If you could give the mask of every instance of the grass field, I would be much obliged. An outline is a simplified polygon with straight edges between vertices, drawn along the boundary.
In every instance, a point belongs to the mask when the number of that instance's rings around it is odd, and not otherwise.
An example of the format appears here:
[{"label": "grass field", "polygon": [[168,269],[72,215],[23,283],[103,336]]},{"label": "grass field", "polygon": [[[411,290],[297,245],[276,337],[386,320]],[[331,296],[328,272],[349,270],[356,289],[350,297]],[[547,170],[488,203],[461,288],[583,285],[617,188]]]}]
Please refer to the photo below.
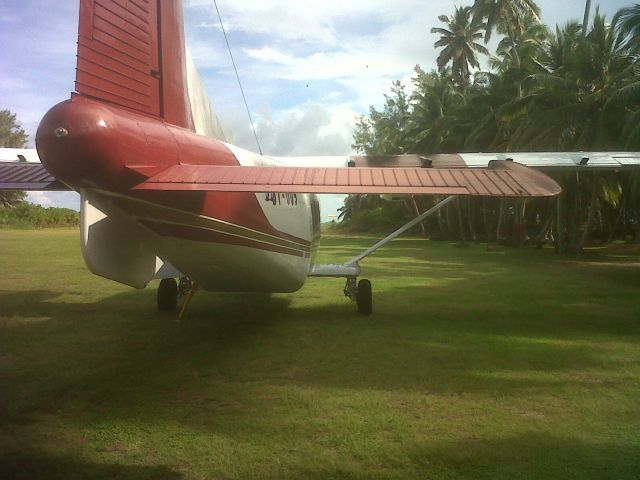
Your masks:
[{"label": "grass field", "polygon": [[[640,250],[619,246],[574,257],[558,256],[549,250],[519,249],[487,253],[481,245],[456,250],[450,244],[403,238],[362,263],[374,289],[374,316],[366,318],[356,315],[354,305],[342,296],[342,280],[312,279],[298,294],[265,296],[197,294],[183,323],[155,312],[155,288],[136,291],[93,276],[84,267],[75,230],[0,231],[0,478],[118,479],[363,479],[568,479],[640,479]],[[328,237],[323,242],[321,261],[341,261],[374,242],[372,238]]]}]

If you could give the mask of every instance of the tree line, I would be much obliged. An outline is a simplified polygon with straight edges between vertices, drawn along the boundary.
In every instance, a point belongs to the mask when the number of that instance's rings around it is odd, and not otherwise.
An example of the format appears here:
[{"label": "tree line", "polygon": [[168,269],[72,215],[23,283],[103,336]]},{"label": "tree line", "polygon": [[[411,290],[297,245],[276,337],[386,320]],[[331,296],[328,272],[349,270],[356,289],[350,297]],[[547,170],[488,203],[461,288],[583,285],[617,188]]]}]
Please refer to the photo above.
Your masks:
[{"label": "tree line", "polygon": [[[357,118],[353,148],[367,155],[431,153],[558,151],[615,151],[640,149],[640,4],[621,9],[609,22],[597,9],[590,23],[570,22],[552,29],[540,22],[540,8],[531,0],[476,0],[472,7],[456,7],[452,14],[438,17],[442,25],[430,30],[439,37],[435,44],[439,51],[436,71],[426,71],[416,65],[410,93],[398,80],[393,83],[381,109],[370,107],[368,114]],[[421,225],[423,233],[434,238],[465,240],[554,242],[559,250],[579,251],[587,240],[640,239],[640,174],[630,171],[595,172],[582,170],[550,174],[564,187],[560,199],[508,200],[486,198],[461,199]],[[385,202],[377,196],[349,196],[341,210],[341,227],[348,230],[369,231],[399,223],[434,204],[439,198],[415,197],[396,202]],[[502,35],[494,53],[488,52],[487,43],[495,33]],[[481,56],[486,56],[489,70],[481,70]]]}]

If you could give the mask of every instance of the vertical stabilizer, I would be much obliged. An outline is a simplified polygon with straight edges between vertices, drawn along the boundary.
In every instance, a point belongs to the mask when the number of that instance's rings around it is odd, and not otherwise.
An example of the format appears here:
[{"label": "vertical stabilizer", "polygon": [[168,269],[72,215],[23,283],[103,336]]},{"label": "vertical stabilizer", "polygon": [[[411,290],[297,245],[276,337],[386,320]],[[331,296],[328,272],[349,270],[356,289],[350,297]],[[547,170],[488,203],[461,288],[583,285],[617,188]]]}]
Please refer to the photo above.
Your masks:
[{"label": "vertical stabilizer", "polygon": [[187,88],[187,77],[182,0],[80,0],[80,11],[76,91],[81,94],[145,114],[158,117],[171,124],[194,130],[193,122]]},{"label": "vertical stabilizer", "polygon": [[223,141],[226,141],[224,133],[207,93],[206,89],[188,49],[186,50],[186,61],[188,85],[188,90],[193,120],[196,133]]}]

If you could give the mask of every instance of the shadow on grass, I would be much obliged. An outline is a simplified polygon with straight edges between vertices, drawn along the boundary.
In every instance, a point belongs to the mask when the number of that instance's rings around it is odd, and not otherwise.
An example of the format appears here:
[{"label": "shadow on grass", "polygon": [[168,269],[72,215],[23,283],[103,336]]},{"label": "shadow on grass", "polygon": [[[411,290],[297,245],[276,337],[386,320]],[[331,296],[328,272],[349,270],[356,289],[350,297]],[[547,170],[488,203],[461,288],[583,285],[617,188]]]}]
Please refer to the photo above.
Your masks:
[{"label": "shadow on grass", "polygon": [[[497,439],[470,439],[452,442],[407,445],[407,475],[416,478],[463,478],[507,480],[518,478],[533,480],[544,480],[552,478],[614,478],[618,480],[636,480],[640,471],[640,447],[614,444],[603,441],[586,441],[539,432],[528,432]],[[83,479],[92,480],[178,480],[184,477],[180,473],[167,466],[148,466],[92,463],[76,458],[21,452],[10,458],[0,454],[0,478],[8,480],[28,480],[32,479],[65,480]],[[373,471],[372,465],[365,466],[348,462],[335,462],[319,468],[287,467],[287,478],[322,479],[364,479],[368,478],[391,479],[400,478],[397,471],[398,465],[386,465],[382,459]],[[250,478],[273,478],[272,474],[259,475],[254,472]]]},{"label": "shadow on grass", "polygon": [[72,458],[60,456],[50,456],[45,454],[20,452],[9,458],[5,456],[6,454],[0,454],[0,477],[4,480],[30,480],[35,479],[58,480],[112,480],[116,479],[131,480],[178,480],[183,478],[181,474],[165,466],[151,466],[108,464],[85,462],[78,458]]},{"label": "shadow on grass", "polygon": [[[0,394],[0,423],[15,421],[16,414],[54,411],[68,402],[105,413],[112,406],[118,406],[118,415],[142,415],[139,404],[156,415],[171,418],[171,410],[163,400],[192,389],[194,382],[233,382],[236,386],[258,381],[272,385],[436,393],[495,393],[505,396],[537,392],[572,384],[591,384],[587,381],[533,373],[555,374],[611,366],[613,361],[603,359],[599,347],[575,341],[584,333],[584,324],[577,320],[557,322],[552,313],[542,317],[534,313],[516,318],[510,306],[494,305],[480,312],[475,303],[431,306],[420,288],[401,288],[376,295],[378,313],[372,317],[359,317],[347,301],[339,308],[327,306],[288,308],[290,298],[247,295],[209,295],[191,311],[187,320],[178,324],[172,316],[159,317],[151,308],[140,310],[141,297],[151,302],[152,292],[135,292],[119,294],[94,303],[55,302],[56,294],[49,291],[0,293],[0,301],[8,318],[19,316],[50,319],[16,328],[4,328],[3,352],[8,359],[15,352],[16,364],[7,363],[0,379],[6,386]],[[603,332],[608,325],[596,322],[590,330]],[[403,312],[393,306],[405,304],[419,298]],[[431,299],[444,294],[432,288]],[[456,291],[464,292],[467,287],[462,281]],[[610,387],[616,380],[599,386]]]},{"label": "shadow on grass", "polygon": [[631,264],[623,262],[611,262],[606,259],[598,258],[596,261],[586,262],[579,260],[568,262],[576,266],[584,275],[588,275],[592,280],[600,279],[601,282],[614,283],[622,287],[640,287],[640,263]]},{"label": "shadow on grass", "polygon": [[[94,314],[106,317],[111,321],[118,320],[119,315],[125,315],[129,318],[168,320],[177,320],[177,313],[173,312],[164,313],[155,311],[155,291],[148,289],[144,291],[132,290],[111,296],[95,302],[85,301],[80,293],[75,294],[78,298],[78,302],[62,301],[58,300],[62,295],[60,291],[45,290],[25,291],[21,292],[0,290],[0,304],[2,308],[0,315],[6,319],[13,317],[27,318],[46,318],[52,320],[90,320]],[[200,320],[217,318],[223,315],[244,315],[248,313],[262,312],[269,313],[286,310],[290,300],[282,297],[273,298],[268,293],[257,293],[253,294],[214,294],[216,298],[215,308],[207,312],[200,312]],[[205,292],[201,295],[212,295]]]},{"label": "shadow on grass", "polygon": [[410,454],[412,461],[426,469],[440,467],[465,478],[486,479],[507,479],[520,478],[533,479],[566,478],[608,478],[622,480],[636,480],[640,474],[640,446],[612,444],[602,439],[594,439],[587,442],[579,439],[560,437],[552,434],[540,432],[529,432],[498,439],[472,439],[418,448]]}]

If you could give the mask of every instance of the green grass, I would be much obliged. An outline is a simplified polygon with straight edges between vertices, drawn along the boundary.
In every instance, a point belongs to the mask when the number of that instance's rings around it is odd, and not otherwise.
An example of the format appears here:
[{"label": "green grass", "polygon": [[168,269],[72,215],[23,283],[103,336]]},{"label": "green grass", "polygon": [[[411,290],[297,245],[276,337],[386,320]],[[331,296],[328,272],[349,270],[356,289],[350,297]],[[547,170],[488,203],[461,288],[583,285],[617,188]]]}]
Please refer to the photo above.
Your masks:
[{"label": "green grass", "polygon": [[[312,279],[298,294],[263,296],[198,293],[183,323],[154,312],[155,288],[138,292],[91,275],[83,265],[76,230],[0,232],[0,478],[122,479],[345,479],[459,479],[640,478],[640,249],[618,246],[575,257],[559,256],[548,250],[518,249],[487,253],[481,245],[464,248],[416,239],[401,239],[362,263],[374,286],[374,316],[358,317],[354,305],[342,296],[342,280]],[[374,242],[373,238],[327,237],[323,242],[321,261],[342,261]]]}]

